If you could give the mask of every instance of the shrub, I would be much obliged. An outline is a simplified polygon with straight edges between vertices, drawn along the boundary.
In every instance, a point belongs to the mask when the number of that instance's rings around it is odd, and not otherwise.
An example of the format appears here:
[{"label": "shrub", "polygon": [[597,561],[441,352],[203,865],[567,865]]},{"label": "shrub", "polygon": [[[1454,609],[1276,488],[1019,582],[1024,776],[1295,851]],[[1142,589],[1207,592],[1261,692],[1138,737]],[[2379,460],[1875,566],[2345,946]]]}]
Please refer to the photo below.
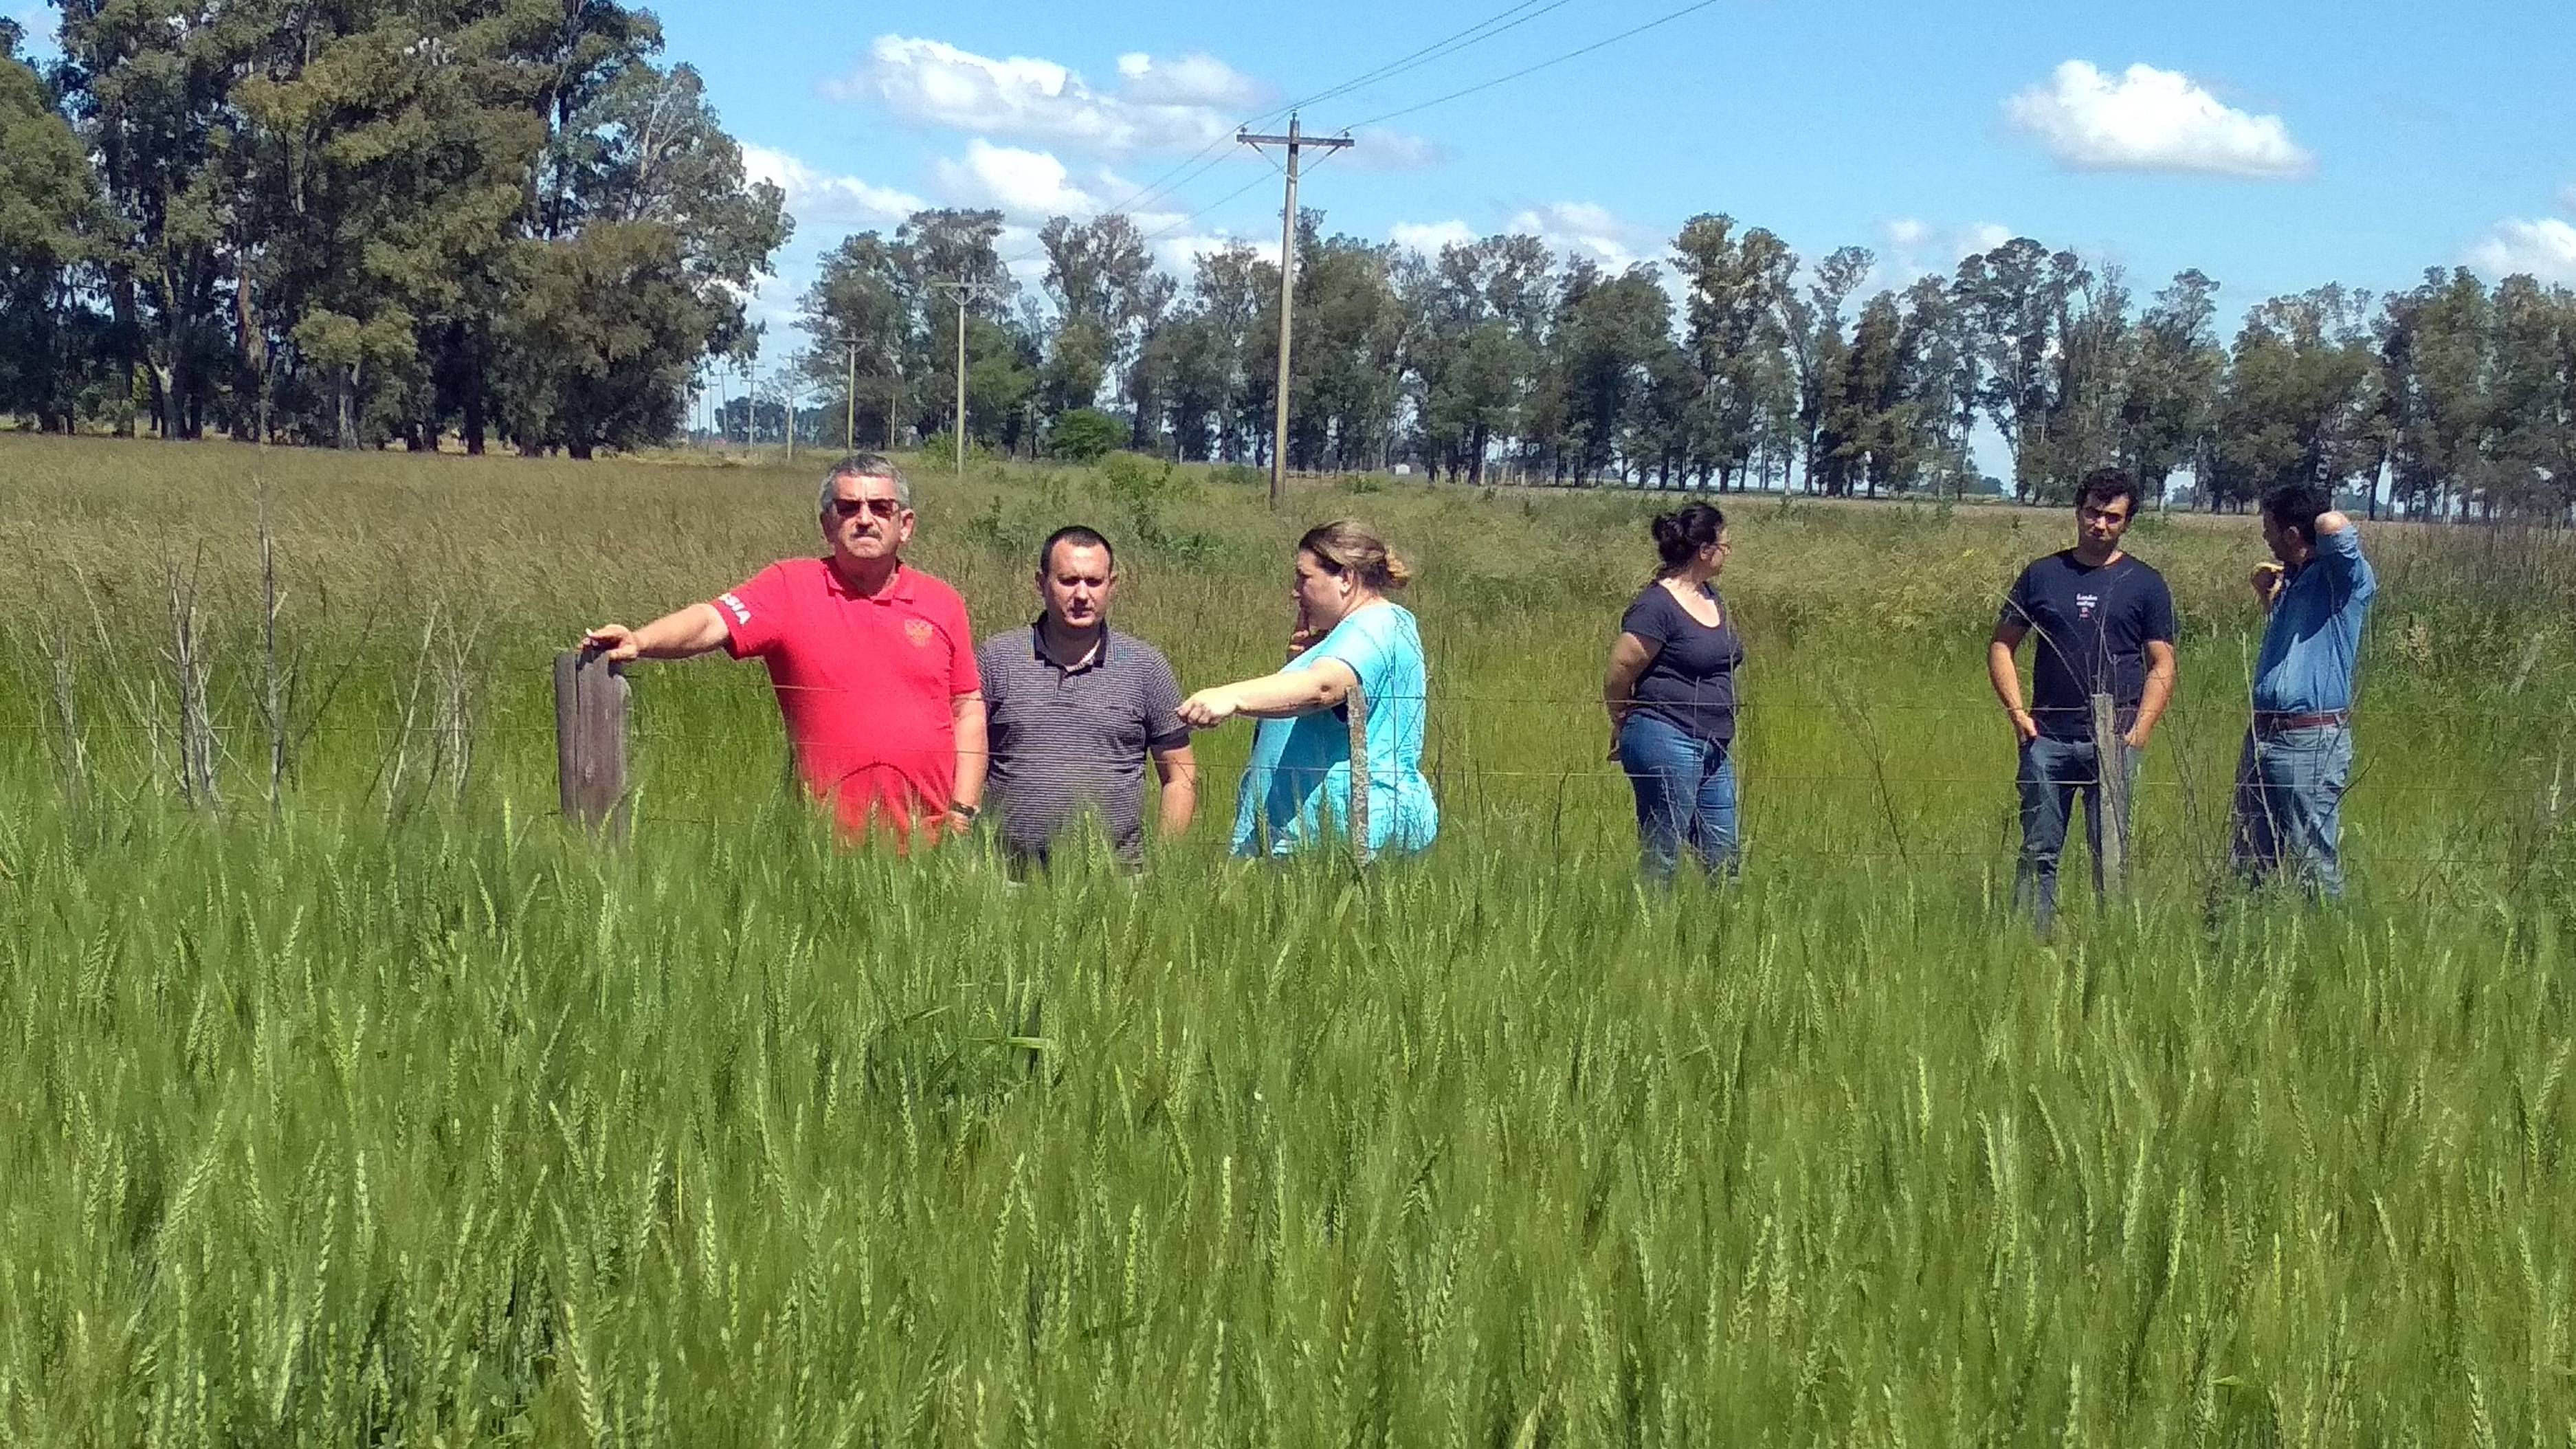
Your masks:
[{"label": "shrub", "polygon": [[1093,462],[1107,454],[1128,435],[1129,429],[1118,420],[1095,409],[1083,408],[1068,411],[1058,418],[1048,437],[1048,451],[1053,455],[1075,462]]},{"label": "shrub", "polygon": [[[919,463],[926,465],[951,464],[956,459],[956,440],[953,433],[944,430],[924,437],[919,445]],[[969,462],[991,462],[998,456],[991,448],[971,437],[967,440],[966,457]]]}]

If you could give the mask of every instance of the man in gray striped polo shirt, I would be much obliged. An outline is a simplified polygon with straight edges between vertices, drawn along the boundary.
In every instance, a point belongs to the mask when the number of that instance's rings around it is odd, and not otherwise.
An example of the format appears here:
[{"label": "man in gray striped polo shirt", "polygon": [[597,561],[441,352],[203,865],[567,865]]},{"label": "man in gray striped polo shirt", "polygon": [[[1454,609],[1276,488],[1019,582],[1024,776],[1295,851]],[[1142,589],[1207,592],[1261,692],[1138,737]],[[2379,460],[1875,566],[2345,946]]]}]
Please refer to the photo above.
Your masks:
[{"label": "man in gray striped polo shirt", "polygon": [[1036,584],[1044,613],[1029,628],[993,633],[979,649],[991,755],[987,791],[999,801],[998,824],[1003,849],[1018,863],[1044,865],[1053,842],[1083,810],[1094,807],[1118,857],[1132,865],[1142,860],[1143,770],[1150,758],[1160,785],[1159,834],[1168,838],[1186,830],[1195,810],[1195,771],[1187,728],[1176,714],[1182,695],[1165,657],[1151,646],[1107,625],[1117,577],[1111,545],[1094,530],[1077,526],[1057,530],[1041,547]]}]

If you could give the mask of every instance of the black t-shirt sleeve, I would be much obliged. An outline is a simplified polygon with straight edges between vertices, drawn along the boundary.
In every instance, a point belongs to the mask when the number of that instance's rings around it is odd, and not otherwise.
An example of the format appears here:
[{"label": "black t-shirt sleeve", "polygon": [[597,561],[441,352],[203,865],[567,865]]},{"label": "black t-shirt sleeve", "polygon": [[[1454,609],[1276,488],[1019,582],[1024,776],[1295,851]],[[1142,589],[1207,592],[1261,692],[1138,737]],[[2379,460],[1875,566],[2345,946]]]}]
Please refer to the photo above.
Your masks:
[{"label": "black t-shirt sleeve", "polygon": [[1659,650],[1670,641],[1673,631],[1673,606],[1668,594],[1660,585],[1651,585],[1628,606],[1621,620],[1621,632],[1633,635]]},{"label": "black t-shirt sleeve", "polygon": [[2177,623],[2175,607],[2169,586],[2160,574],[2151,575],[2152,585],[2145,602],[2143,640],[2173,643],[2177,636]]},{"label": "black t-shirt sleeve", "polygon": [[2032,627],[2035,622],[2032,594],[2034,583],[2032,568],[2026,566],[2006,594],[1998,619],[1999,626],[2010,626],[2025,629]]}]

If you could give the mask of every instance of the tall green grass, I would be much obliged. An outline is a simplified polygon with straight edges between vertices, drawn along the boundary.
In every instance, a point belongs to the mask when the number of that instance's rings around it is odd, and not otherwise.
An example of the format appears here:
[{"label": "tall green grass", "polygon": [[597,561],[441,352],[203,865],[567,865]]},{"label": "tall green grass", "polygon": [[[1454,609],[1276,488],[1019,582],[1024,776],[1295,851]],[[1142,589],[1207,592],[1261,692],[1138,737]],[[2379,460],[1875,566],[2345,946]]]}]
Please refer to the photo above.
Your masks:
[{"label": "tall green grass", "polygon": [[[638,671],[638,826],[624,848],[593,849],[554,820],[542,661],[581,625],[703,596],[805,541],[811,479],[756,470],[585,468],[13,442],[0,453],[0,507],[30,568],[0,583],[0,1034],[0,1438],[13,1443],[2560,1443],[2576,1436],[2568,1073],[2573,945],[2567,562],[2551,543],[2387,530],[2350,828],[2356,899],[2331,912],[2214,890],[2245,672],[2249,522],[2173,521],[2133,540],[2176,579],[2187,620],[2185,696],[2143,789],[2138,889],[2040,947],[2009,918],[2009,754],[1978,673],[1994,596],[2065,521],[2040,515],[1739,505],[1729,596],[1754,637],[1744,767],[1754,852],[1740,885],[1645,892],[1591,692],[1652,500],[1314,491],[1273,521],[1248,490],[1204,480],[1136,505],[1087,475],[922,477],[923,553],[996,628],[1018,617],[1037,524],[1089,515],[1132,544],[1120,620],[1163,642],[1187,679],[1232,677],[1276,657],[1286,545],[1302,522],[1351,508],[1421,557],[1445,835],[1428,859],[1373,870],[1233,866],[1205,828],[1136,882],[1090,857],[1023,891],[961,852],[907,860],[834,849],[784,785],[775,717],[756,672],[709,663]],[[189,808],[170,785],[169,567],[203,606],[225,806]],[[293,770],[268,808],[252,471],[264,474],[286,590]],[[440,773],[413,680],[468,679],[466,769]],[[1240,733],[1209,737],[1212,815],[1227,806]],[[58,730],[53,649],[68,648],[79,751]],[[421,649],[431,604],[457,628]]]}]

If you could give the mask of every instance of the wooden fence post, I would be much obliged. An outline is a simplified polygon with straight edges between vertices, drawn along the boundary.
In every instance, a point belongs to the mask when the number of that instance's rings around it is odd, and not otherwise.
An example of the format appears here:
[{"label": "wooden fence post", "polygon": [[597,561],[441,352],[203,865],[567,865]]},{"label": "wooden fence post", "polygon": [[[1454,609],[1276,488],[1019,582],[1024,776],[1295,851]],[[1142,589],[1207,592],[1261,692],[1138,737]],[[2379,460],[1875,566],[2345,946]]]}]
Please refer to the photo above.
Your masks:
[{"label": "wooden fence post", "polygon": [[1351,835],[1354,860],[1365,867],[1373,858],[1369,812],[1370,784],[1366,734],[1368,703],[1363,689],[1355,684],[1347,699],[1349,765],[1348,774],[1350,795],[1346,819]]},{"label": "wooden fence post", "polygon": [[621,667],[586,649],[560,652],[554,660],[554,689],[558,752],[560,805],[564,816],[594,834],[604,829],[611,839],[623,839],[627,829],[626,763],[629,686]]},{"label": "wooden fence post", "polygon": [[2113,697],[2106,692],[2091,695],[2091,722],[2097,760],[2097,797],[2102,826],[2099,864],[2106,894],[2124,893],[2127,885],[2127,849],[2130,814],[2130,784],[2124,743],[2116,726],[2117,714]]}]

